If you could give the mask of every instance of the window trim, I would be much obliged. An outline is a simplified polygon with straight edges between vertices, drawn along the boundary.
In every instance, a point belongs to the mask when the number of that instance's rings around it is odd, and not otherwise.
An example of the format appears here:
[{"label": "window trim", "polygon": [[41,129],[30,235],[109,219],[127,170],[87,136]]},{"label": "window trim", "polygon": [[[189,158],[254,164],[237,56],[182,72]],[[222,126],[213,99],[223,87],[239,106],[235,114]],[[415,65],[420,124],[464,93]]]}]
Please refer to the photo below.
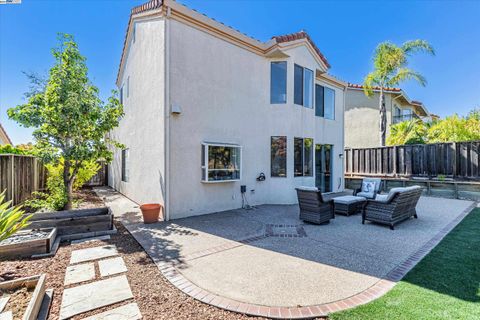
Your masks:
[{"label": "window trim", "polygon": [[[288,176],[288,137],[286,136],[271,136],[270,139],[270,177],[273,178],[287,178]],[[275,138],[285,138],[285,175],[273,175],[273,162],[272,151],[272,147],[273,139]]]},{"label": "window trim", "polygon": [[[270,104],[286,104],[288,100],[288,91],[287,93],[288,87],[288,62],[284,60],[281,60],[277,61],[270,61]],[[280,64],[282,63],[286,64],[285,65],[285,84],[284,88],[285,94],[285,98],[283,102],[273,102],[272,99],[272,91],[273,85],[272,87],[273,82],[272,73],[272,66],[275,64]]]},{"label": "window trim", "polygon": [[[242,178],[242,169],[243,148],[241,145],[229,143],[204,142],[203,141],[201,145],[203,151],[205,147],[207,152],[204,152],[202,161],[201,165],[201,169],[205,177],[205,179],[201,176],[201,182],[209,184],[212,183],[224,183],[240,181]],[[229,147],[238,148],[240,152],[239,179],[219,180],[208,180],[208,174],[209,170],[222,171],[229,171],[229,169],[208,169],[208,149],[210,146],[225,147]]]}]

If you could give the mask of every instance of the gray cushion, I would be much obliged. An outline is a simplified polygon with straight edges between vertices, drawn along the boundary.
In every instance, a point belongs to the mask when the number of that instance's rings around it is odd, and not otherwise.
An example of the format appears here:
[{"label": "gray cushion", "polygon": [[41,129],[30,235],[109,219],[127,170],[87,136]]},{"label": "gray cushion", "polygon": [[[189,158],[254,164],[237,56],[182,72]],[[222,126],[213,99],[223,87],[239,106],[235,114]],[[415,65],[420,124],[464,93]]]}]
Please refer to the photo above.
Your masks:
[{"label": "gray cushion", "polygon": [[375,199],[376,201],[383,202],[388,202],[388,194],[378,194]]},{"label": "gray cushion", "polygon": [[334,198],[333,200],[335,203],[348,204],[346,205],[358,202],[365,201],[365,198],[363,197],[356,196],[352,196],[346,195],[348,196],[342,196]]},{"label": "gray cushion", "polygon": [[396,188],[391,188],[389,192],[387,198],[385,202],[387,202],[391,201],[396,194],[406,191],[406,188],[402,187],[398,187]]},{"label": "gray cushion", "polygon": [[304,186],[299,186],[301,187],[297,187],[296,189],[304,191],[318,191],[318,188],[314,187]]},{"label": "gray cushion", "polygon": [[370,199],[373,199],[374,197],[374,192],[373,190],[370,192],[359,192],[355,195],[362,197]]}]

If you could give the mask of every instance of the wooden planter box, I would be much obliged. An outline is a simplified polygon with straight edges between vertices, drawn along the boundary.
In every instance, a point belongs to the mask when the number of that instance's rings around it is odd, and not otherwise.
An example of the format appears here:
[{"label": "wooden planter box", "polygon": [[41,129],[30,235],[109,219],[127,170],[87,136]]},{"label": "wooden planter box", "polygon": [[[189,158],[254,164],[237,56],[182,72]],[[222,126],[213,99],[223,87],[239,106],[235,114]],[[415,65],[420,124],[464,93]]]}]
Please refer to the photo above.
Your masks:
[{"label": "wooden planter box", "polygon": [[100,208],[75,210],[69,210],[56,212],[42,213],[35,213],[30,221],[30,228],[36,228],[53,227],[57,228],[58,235],[63,236],[76,234],[80,234],[111,230],[113,229],[113,216],[109,208],[105,207]]},{"label": "wooden planter box", "polygon": [[[57,228],[37,228],[38,230],[43,231],[49,232],[48,236],[44,238],[28,240],[16,243],[6,244],[0,244],[0,258],[15,257],[21,256],[24,257],[28,257],[33,255],[50,253],[54,244],[57,233]],[[23,230],[14,235],[27,234],[33,230]]]},{"label": "wooden planter box", "polygon": [[29,288],[34,288],[33,294],[22,319],[25,320],[36,320],[42,303],[43,298],[45,294],[45,274],[35,276],[22,278],[20,278],[15,280],[0,282],[0,289],[5,290],[10,290],[18,288],[25,286]]}]

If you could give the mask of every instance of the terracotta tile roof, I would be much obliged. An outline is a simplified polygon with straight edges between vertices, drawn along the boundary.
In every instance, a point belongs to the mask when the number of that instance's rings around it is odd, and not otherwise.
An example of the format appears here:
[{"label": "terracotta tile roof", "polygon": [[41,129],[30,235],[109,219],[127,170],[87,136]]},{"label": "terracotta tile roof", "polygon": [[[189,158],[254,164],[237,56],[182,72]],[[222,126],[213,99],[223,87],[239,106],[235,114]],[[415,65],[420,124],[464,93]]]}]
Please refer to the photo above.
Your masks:
[{"label": "terracotta tile roof", "polygon": [[[163,0],[151,0],[143,4],[135,7],[131,9],[130,17],[125,35],[123,47],[122,54],[117,74],[117,82],[120,75],[121,68],[125,51],[127,44],[128,31],[132,22],[132,17],[137,14],[153,10],[159,9],[163,4]],[[299,32],[285,35],[276,36],[272,37],[277,43],[281,43],[293,41],[301,39],[306,39],[312,46],[322,61],[329,68],[331,67],[326,58],[312,40],[308,34],[304,30]],[[235,30],[256,41],[260,41],[239,31],[229,26],[226,26],[234,30]],[[208,18],[215,21],[217,21],[212,18]],[[219,22],[224,25],[226,24]],[[206,16],[205,14],[202,15]]]},{"label": "terracotta tile roof", "polygon": [[8,140],[7,143],[12,145],[13,144],[10,138],[7,133],[3,127],[1,123],[0,124],[0,132],[4,132],[3,133],[7,139]]},{"label": "terracotta tile roof", "polygon": [[290,34],[277,36],[273,36],[272,39],[275,39],[277,43],[280,43],[293,41],[302,39],[306,39],[312,46],[321,59],[325,64],[327,68],[331,67],[326,58],[315,44],[310,37],[306,32],[302,30],[302,31]]},{"label": "terracotta tile roof", "polygon": [[[401,92],[402,90],[402,89],[394,87],[384,87],[383,89],[387,91],[397,92]],[[364,87],[363,85],[348,83],[348,87],[353,88],[360,89],[364,89]],[[380,87],[376,86],[371,88],[374,90],[380,90]]]}]

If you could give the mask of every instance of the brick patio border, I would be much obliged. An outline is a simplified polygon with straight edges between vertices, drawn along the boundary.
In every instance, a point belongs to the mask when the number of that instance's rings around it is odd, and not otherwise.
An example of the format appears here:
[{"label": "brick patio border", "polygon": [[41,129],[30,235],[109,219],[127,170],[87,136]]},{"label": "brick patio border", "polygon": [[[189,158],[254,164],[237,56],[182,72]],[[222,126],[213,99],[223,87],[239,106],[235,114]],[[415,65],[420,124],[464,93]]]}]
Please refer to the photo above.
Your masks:
[{"label": "brick patio border", "polygon": [[[305,319],[321,317],[327,317],[329,313],[335,312],[355,307],[372,301],[382,296],[395,286],[396,282],[400,281],[417,263],[421,260],[467,215],[477,206],[477,202],[475,202],[465,210],[418,250],[403,262],[393,269],[383,278],[367,289],[348,298],[319,305],[300,307],[274,307],[245,303],[216,295],[199,287],[191,282],[176,269],[173,262],[155,262],[162,274],[178,289],[195,299],[210,305],[234,312],[255,316],[277,319]],[[192,259],[241,246],[247,243],[263,239],[267,235],[248,238],[234,243],[230,243],[209,249],[189,255],[186,260]]]}]

